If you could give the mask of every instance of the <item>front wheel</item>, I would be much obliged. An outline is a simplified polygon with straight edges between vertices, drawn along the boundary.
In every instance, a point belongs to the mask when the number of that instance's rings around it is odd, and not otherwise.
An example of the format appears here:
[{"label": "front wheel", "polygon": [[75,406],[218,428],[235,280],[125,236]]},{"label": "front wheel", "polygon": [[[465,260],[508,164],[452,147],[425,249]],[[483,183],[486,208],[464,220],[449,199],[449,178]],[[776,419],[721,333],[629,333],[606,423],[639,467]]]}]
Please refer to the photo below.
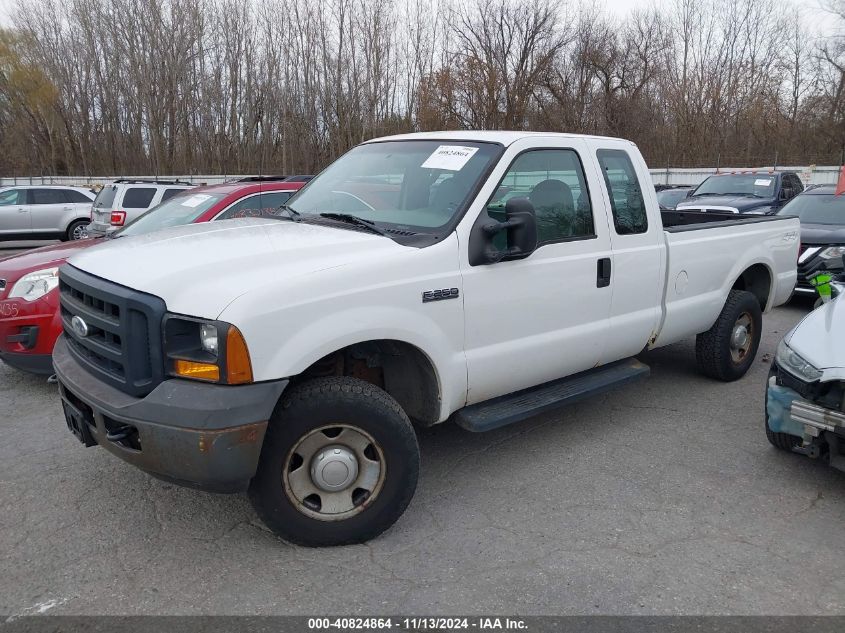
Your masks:
[{"label": "front wheel", "polygon": [[392,396],[373,385],[351,377],[332,377],[312,380],[292,388],[283,398],[273,415],[266,434],[257,473],[250,485],[249,496],[259,516],[276,534],[291,542],[308,546],[331,546],[364,542],[387,530],[406,509],[415,491],[419,468],[419,448],[410,420]]},{"label": "front wheel", "polygon": [[757,298],[748,291],[732,290],[717,320],[709,330],[698,335],[696,339],[696,358],[699,369],[703,374],[721,381],[731,381],[739,379],[747,372],[756,356],[761,336],[762,324],[762,311]]}]

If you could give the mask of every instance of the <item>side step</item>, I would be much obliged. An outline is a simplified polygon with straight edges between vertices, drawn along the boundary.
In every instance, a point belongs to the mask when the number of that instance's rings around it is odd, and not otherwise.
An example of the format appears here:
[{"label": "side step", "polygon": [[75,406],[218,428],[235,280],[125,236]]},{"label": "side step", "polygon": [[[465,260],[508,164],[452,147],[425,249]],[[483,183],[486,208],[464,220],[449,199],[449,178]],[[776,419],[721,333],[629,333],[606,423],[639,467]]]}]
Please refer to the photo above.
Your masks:
[{"label": "side step", "polygon": [[561,379],[519,391],[483,402],[467,406],[455,413],[453,420],[461,427],[472,432],[480,432],[487,431],[511,424],[609,390],[613,388],[648,376],[651,368],[632,357],[615,363],[586,371]]}]

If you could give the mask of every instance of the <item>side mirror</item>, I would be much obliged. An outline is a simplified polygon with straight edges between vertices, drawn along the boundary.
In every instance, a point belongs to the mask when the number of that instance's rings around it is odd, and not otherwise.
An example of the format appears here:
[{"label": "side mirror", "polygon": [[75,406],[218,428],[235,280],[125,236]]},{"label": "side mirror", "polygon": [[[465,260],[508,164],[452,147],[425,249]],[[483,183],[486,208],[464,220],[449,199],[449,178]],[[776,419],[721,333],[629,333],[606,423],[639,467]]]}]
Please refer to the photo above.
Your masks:
[{"label": "side mirror", "polygon": [[785,201],[791,199],[794,194],[793,188],[789,187],[782,187],[781,192],[780,199]]},{"label": "side mirror", "polygon": [[[509,199],[505,206],[505,221],[485,224],[482,229],[487,241],[485,252],[486,263],[494,263],[507,259],[520,259],[528,256],[537,248],[538,234],[534,207],[528,199],[523,197]],[[502,251],[493,247],[492,238],[502,231],[506,231],[507,237],[507,248]]]},{"label": "side mirror", "polygon": [[685,197],[688,198],[692,196],[695,190],[696,189],[689,189],[687,192]]}]

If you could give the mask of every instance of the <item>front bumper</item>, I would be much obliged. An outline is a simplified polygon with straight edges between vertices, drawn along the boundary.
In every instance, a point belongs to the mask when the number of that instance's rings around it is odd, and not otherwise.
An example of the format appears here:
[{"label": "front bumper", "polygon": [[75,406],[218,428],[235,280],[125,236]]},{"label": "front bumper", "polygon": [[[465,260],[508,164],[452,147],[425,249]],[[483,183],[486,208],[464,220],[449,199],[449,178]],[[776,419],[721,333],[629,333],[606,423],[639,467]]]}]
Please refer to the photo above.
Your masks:
[{"label": "front bumper", "polygon": [[794,447],[794,451],[815,457],[822,455],[822,449],[826,449],[831,467],[845,471],[845,413],[829,409],[804,399],[797,391],[787,386],[777,384],[776,378],[773,374],[769,379],[766,398],[767,414],[767,423],[771,431],[778,433],[785,433],[802,439],[802,445]]},{"label": "front bumper", "polygon": [[157,477],[179,484],[214,492],[236,492],[245,490],[255,473],[268,421],[279,397],[289,382],[284,380],[237,386],[216,385],[181,379],[167,379],[144,398],[133,397],[95,378],[71,356],[62,336],[54,347],[53,362],[69,428],[82,425],[75,433],[89,445],[97,444],[123,460]]},{"label": "front bumper", "polygon": [[0,318],[0,360],[15,368],[34,373],[49,375],[53,373],[51,355],[56,339],[61,332],[61,326],[58,313],[57,291],[53,291],[42,298],[32,302],[15,299],[8,299],[1,302],[4,310]]}]

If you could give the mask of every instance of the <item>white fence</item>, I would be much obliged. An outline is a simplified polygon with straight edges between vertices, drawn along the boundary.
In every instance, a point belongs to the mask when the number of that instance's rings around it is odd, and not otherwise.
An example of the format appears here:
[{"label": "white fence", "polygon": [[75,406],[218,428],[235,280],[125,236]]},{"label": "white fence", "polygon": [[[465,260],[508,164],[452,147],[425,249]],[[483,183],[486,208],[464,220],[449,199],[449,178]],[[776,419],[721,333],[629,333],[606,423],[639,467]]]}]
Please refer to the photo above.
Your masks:
[{"label": "white fence", "polygon": [[[85,186],[102,185],[116,179],[117,177],[99,176],[95,177],[77,176],[27,176],[0,178],[0,186],[34,184],[46,184],[76,186]],[[717,173],[717,168],[686,168],[650,169],[653,184],[696,185],[712,174]],[[805,185],[814,184],[834,184],[838,181],[840,166],[811,166],[790,166],[776,167],[780,171],[792,171],[797,173]],[[246,175],[180,175],[176,176],[162,176],[158,178],[170,180],[178,179],[199,185],[206,184],[215,184],[244,177]],[[739,167],[721,167],[718,171],[722,173],[734,171],[749,171],[753,169]],[[764,172],[775,168],[770,166],[753,168],[754,171]],[[121,178],[136,178],[149,179],[154,177],[148,176],[121,176]]]}]

